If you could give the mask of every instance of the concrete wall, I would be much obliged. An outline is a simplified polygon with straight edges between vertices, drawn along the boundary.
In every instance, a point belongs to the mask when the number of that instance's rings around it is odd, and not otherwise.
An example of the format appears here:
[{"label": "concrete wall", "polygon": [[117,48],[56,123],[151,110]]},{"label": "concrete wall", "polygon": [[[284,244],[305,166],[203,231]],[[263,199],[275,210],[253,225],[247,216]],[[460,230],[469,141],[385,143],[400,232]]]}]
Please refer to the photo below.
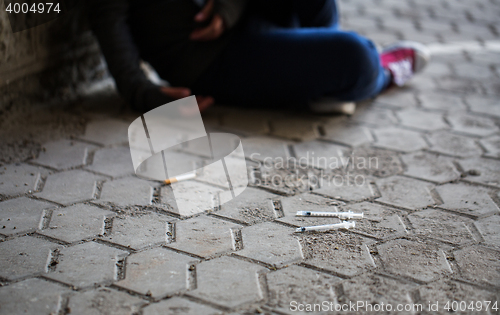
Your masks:
[{"label": "concrete wall", "polygon": [[30,104],[49,101],[54,102],[67,100],[75,97],[77,93],[77,87],[82,83],[100,79],[107,75],[97,44],[88,28],[84,10],[80,7],[76,8],[55,20],[21,32],[13,33],[2,2],[0,13],[0,115],[10,107],[22,104]]}]

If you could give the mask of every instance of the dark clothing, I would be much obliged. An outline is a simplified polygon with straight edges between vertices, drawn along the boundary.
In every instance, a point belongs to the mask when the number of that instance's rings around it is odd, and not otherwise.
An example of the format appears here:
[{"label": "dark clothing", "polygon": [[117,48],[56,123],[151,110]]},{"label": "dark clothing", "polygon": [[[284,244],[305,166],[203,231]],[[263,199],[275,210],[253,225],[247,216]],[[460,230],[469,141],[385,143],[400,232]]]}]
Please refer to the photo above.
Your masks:
[{"label": "dark clothing", "polygon": [[[238,19],[232,16],[228,18],[231,22],[227,31],[220,37],[214,40],[205,42],[189,40],[189,36],[194,29],[201,26],[194,22],[194,16],[202,9],[191,0],[170,0],[142,1],[134,0],[130,7],[129,22],[131,33],[143,59],[147,61],[174,86],[190,86],[221,52],[227,44],[234,32],[234,27]],[[222,2],[218,0],[215,10],[223,8],[222,4],[229,4],[240,3],[241,11],[233,14],[242,15],[244,2],[240,0],[233,0]]]},{"label": "dark clothing", "polygon": [[246,0],[216,0],[214,11],[221,15],[224,20],[227,30],[220,38],[207,42],[202,42],[189,40],[189,34],[198,26],[194,21],[194,17],[201,9],[193,0],[90,0],[89,5],[89,18],[92,29],[98,40],[110,72],[114,78],[120,94],[136,108],[146,110],[173,100],[159,91],[158,87],[148,80],[140,67],[140,59],[146,60],[174,86],[190,86],[213,61],[225,47],[233,34],[237,23],[244,12]]},{"label": "dark clothing", "polygon": [[389,84],[390,78],[388,73],[382,68],[377,50],[372,42],[356,33],[339,30],[336,0],[253,0],[250,5],[248,18],[244,22],[244,28],[231,40],[229,44],[194,85],[192,89],[194,94],[213,96],[217,102],[250,106],[279,107],[295,107],[303,108],[312,100],[327,96],[343,101],[356,101],[366,99],[377,95]]},{"label": "dark clothing", "polygon": [[338,30],[338,14],[335,0],[250,0],[246,9],[244,0],[216,0],[216,8],[230,27],[219,39],[207,42],[190,41],[189,34],[197,27],[192,19],[202,9],[191,0],[130,0],[130,5],[121,0],[92,0],[91,22],[119,91],[135,108],[145,111],[172,100],[160,92],[158,87],[148,81],[139,66],[140,57],[149,62],[162,77],[173,85],[191,87],[194,94],[213,96],[217,102],[256,106],[303,106],[313,99],[325,96],[348,101],[365,99],[374,96],[387,86],[389,78],[380,63],[378,54],[372,42],[355,33]]}]

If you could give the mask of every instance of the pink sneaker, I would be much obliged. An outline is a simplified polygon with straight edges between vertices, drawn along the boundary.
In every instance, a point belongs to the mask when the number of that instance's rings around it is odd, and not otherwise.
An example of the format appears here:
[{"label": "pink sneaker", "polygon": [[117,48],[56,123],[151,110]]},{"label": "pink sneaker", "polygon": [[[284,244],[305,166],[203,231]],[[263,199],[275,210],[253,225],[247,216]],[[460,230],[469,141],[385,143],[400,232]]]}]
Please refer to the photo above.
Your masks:
[{"label": "pink sneaker", "polygon": [[398,86],[402,86],[412,78],[415,73],[421,72],[424,67],[426,66],[430,59],[430,53],[426,46],[417,42],[407,41],[399,41],[383,49],[380,55],[381,62],[383,67],[391,72],[392,76],[392,83]]}]

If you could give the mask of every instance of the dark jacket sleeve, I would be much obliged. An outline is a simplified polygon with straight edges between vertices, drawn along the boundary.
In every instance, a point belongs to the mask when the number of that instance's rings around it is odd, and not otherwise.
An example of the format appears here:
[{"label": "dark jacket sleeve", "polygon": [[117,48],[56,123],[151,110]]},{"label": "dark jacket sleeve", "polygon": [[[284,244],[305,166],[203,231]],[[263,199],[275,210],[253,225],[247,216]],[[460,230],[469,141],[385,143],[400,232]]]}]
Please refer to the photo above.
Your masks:
[{"label": "dark jacket sleeve", "polygon": [[120,94],[131,104],[133,108],[141,110],[148,110],[173,100],[166,95],[160,92],[159,87],[149,81],[140,67],[140,58],[138,49],[135,44],[127,23],[127,18],[129,6],[128,1],[120,0],[88,0],[89,18],[90,24],[94,34],[97,38],[101,49],[107,63],[108,68],[116,83],[117,88]]},{"label": "dark jacket sleeve", "polygon": [[228,29],[232,28],[241,18],[245,9],[248,0],[216,0],[214,11],[220,15],[224,21]]}]

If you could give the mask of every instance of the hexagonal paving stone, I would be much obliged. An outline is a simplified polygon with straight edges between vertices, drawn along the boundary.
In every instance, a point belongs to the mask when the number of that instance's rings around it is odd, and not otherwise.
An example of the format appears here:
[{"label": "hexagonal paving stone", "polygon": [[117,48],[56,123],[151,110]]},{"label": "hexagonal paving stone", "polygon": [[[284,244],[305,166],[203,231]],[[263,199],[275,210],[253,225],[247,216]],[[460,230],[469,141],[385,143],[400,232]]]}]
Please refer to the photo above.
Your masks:
[{"label": "hexagonal paving stone", "polygon": [[453,114],[446,117],[447,121],[451,124],[454,131],[465,134],[469,135],[482,136],[487,136],[492,134],[498,131],[498,126],[497,128],[493,120],[486,118],[477,116],[461,114]]},{"label": "hexagonal paving stone", "polygon": [[60,170],[72,168],[85,165],[87,162],[89,152],[97,148],[97,147],[89,144],[71,140],[60,140],[43,144],[43,149],[40,153],[37,159],[32,160],[34,163]]},{"label": "hexagonal paving stone", "polygon": [[205,166],[197,171],[197,175],[196,180],[202,182],[216,186],[223,187],[226,189],[230,189],[230,185],[225,169],[226,167],[229,171],[237,169],[237,173],[233,171],[230,178],[231,184],[234,187],[242,186],[248,183],[248,175],[246,169],[246,161],[244,161],[243,157],[234,156],[224,157],[225,166],[221,161]]},{"label": "hexagonal paving stone", "polygon": [[[341,282],[343,295],[339,297],[339,304],[346,304],[353,303],[355,304],[359,301],[364,301],[366,309],[370,309],[369,303],[372,309],[380,308],[382,304],[385,305],[391,304],[395,308],[398,303],[403,305],[412,303],[410,292],[417,286],[409,282],[404,282],[380,275],[372,274],[365,274]],[[360,311],[365,310],[365,308],[360,308]],[[392,312],[383,312],[387,314]]]},{"label": "hexagonal paving stone", "polygon": [[449,126],[445,122],[443,118],[442,114],[434,112],[428,112],[415,109],[407,109],[397,113],[402,125],[412,128],[426,131],[430,131],[449,128]]},{"label": "hexagonal paving stone", "polygon": [[365,144],[373,142],[373,137],[369,129],[365,127],[351,124],[343,123],[338,123],[340,124],[325,125],[323,129],[324,133],[322,139],[328,140],[348,146],[355,147]]},{"label": "hexagonal paving stone", "polygon": [[122,207],[134,205],[146,206],[152,204],[153,194],[153,183],[133,177],[127,177],[116,180],[107,181],[103,184],[99,200],[94,201],[97,203],[104,204],[112,203],[112,205],[116,205]]},{"label": "hexagonal paving stone", "polygon": [[218,216],[239,220],[248,224],[253,224],[264,221],[276,219],[275,211],[273,205],[272,199],[279,196],[262,190],[249,187],[247,187],[244,192],[229,201],[222,204],[220,211],[214,212]]},{"label": "hexagonal paving stone", "polygon": [[298,240],[293,234],[295,229],[269,222],[265,222],[249,227],[242,228],[242,235],[243,249],[235,253],[239,255],[263,262],[277,268],[290,264],[303,258]]},{"label": "hexagonal paving stone", "polygon": [[39,227],[42,214],[44,213],[44,209],[52,208],[54,206],[46,202],[31,199],[24,197],[21,198],[8,200],[0,203],[0,234],[7,235],[11,235],[21,233],[26,233]]},{"label": "hexagonal paving stone", "polygon": [[[473,81],[465,78],[461,78],[454,76],[450,76],[446,77],[442,77],[437,82],[439,90],[444,90],[450,93],[464,93],[479,94],[483,89],[481,85],[478,81]],[[452,110],[454,109],[449,109]]]},{"label": "hexagonal paving stone", "polygon": [[[414,76],[408,83],[408,88],[410,88],[421,91],[429,90],[433,90],[437,89],[437,85],[435,81],[435,79],[432,74],[427,73],[421,76]],[[423,33],[419,33],[417,34],[421,34]]]},{"label": "hexagonal paving stone", "polygon": [[491,137],[480,140],[481,145],[485,148],[487,152],[484,154],[487,156],[496,158],[500,158],[500,136],[496,135]]},{"label": "hexagonal paving stone", "polygon": [[201,216],[175,222],[175,241],[169,244],[168,247],[177,249],[203,257],[209,257],[229,251],[233,249],[232,235],[231,231],[240,229],[242,225],[239,225],[211,217],[207,216]]},{"label": "hexagonal paving stone", "polygon": [[325,115],[321,117],[321,128],[326,127],[338,125],[347,123],[350,119],[350,117],[349,116],[341,115]]},{"label": "hexagonal paving stone", "polygon": [[115,213],[92,206],[83,204],[78,204],[65,208],[59,208],[53,211],[51,217],[48,227],[40,231],[41,234],[61,240],[70,243],[97,236],[101,236],[105,233],[104,229],[105,225],[105,220],[114,217]]},{"label": "hexagonal paving stone", "polygon": [[[500,87],[499,81],[497,80],[493,80],[495,81],[488,81],[483,83],[482,86],[484,87],[484,91],[489,95],[497,95]],[[498,65],[497,68],[498,69]],[[496,71],[498,72],[498,70]]]},{"label": "hexagonal paving stone", "polygon": [[406,229],[401,219],[399,212],[392,210],[387,207],[381,205],[368,202],[363,202],[361,203],[344,205],[339,208],[343,211],[351,211],[355,213],[364,213],[364,219],[360,220],[356,220],[356,225],[353,231],[372,237],[383,239],[396,236],[397,235],[406,235]]},{"label": "hexagonal paving stone", "polygon": [[[173,213],[179,213],[179,212],[174,194],[171,186],[167,185],[159,188],[160,190],[160,195],[158,199],[157,198],[156,203],[155,205]],[[218,204],[217,200],[214,200],[214,204]]]},{"label": "hexagonal paving stone", "polygon": [[[495,70],[489,67],[489,63],[485,62],[484,59],[474,58],[472,62],[461,62],[456,64],[455,72],[460,76],[480,81],[483,79],[492,79],[491,77],[495,76]],[[480,41],[491,39],[496,37],[490,29],[485,25],[476,25],[472,24],[469,26],[461,25],[457,28],[458,34],[449,34],[450,41],[462,38],[474,38]],[[481,16],[481,11],[486,15],[488,10],[480,10],[474,8],[470,8],[470,16],[474,16],[474,18],[479,18]],[[478,55],[483,53],[476,54],[475,52],[473,55]]]},{"label": "hexagonal paving stone", "polygon": [[221,314],[221,312],[211,307],[202,304],[196,303],[186,299],[178,297],[173,297],[173,298],[149,305],[143,309],[143,315],[162,315],[166,314],[179,315],[198,315],[203,314],[210,315]]},{"label": "hexagonal paving stone", "polygon": [[475,222],[477,228],[481,234],[486,244],[495,246],[500,248],[500,218],[499,214],[494,216],[488,217]]},{"label": "hexagonal paving stone", "polygon": [[416,107],[417,105],[416,95],[412,92],[408,92],[397,90],[388,91],[381,95],[376,98],[375,102],[383,105],[387,105],[391,107],[400,108]]},{"label": "hexagonal paving stone", "polygon": [[44,276],[78,287],[85,287],[94,285],[100,283],[107,283],[116,280],[117,276],[116,272],[117,268],[117,263],[125,258],[128,252],[93,242],[89,242],[73,246],[61,249],[59,254],[57,263],[55,263],[55,270],[50,270]]},{"label": "hexagonal paving stone", "polygon": [[397,119],[392,111],[388,109],[375,108],[367,107],[362,108],[358,108],[353,116],[352,115],[353,120],[370,124],[386,126],[395,124],[397,123]]},{"label": "hexagonal paving stone", "polygon": [[202,169],[196,171],[196,180],[212,186],[223,187],[221,188],[225,190],[229,190],[231,186],[226,173],[222,162],[218,161],[209,165],[205,165]]},{"label": "hexagonal paving stone", "polygon": [[456,95],[443,93],[433,92],[427,92],[418,96],[418,97],[422,106],[425,108],[434,109],[455,111],[460,110],[465,110],[466,107],[461,98],[461,97]]},{"label": "hexagonal paving stone", "polygon": [[267,305],[282,312],[287,313],[292,312],[294,314],[292,300],[299,303],[316,304],[320,304],[324,301],[333,301],[332,292],[335,286],[341,279],[335,276],[309,269],[300,266],[292,265],[292,266],[267,274],[267,281],[269,293],[269,300]]},{"label": "hexagonal paving stone", "polygon": [[42,192],[35,193],[36,196],[48,200],[61,204],[66,205],[93,199],[97,188],[97,182],[103,180],[104,178],[95,175],[81,170],[74,170],[50,175],[47,179]]},{"label": "hexagonal paving stone", "polygon": [[438,186],[436,189],[443,201],[443,204],[438,207],[463,213],[476,218],[487,216],[493,213],[498,213],[499,209],[498,205],[494,202],[490,196],[492,192],[491,190],[486,188],[468,185],[463,183],[459,183],[455,184],[447,184],[442,186]]},{"label": "hexagonal paving stone", "polygon": [[377,196],[371,184],[371,179],[366,178],[362,175],[356,176],[358,177],[343,175],[335,175],[321,182],[323,183],[320,189],[313,190],[315,193],[332,198],[350,201],[363,201]]},{"label": "hexagonal paving stone", "polygon": [[404,174],[413,177],[439,183],[443,183],[456,180],[456,179],[460,178],[460,174],[456,169],[451,159],[449,158],[423,151],[403,155],[401,157],[406,167]]},{"label": "hexagonal paving stone", "polygon": [[472,220],[438,210],[423,210],[409,215],[408,218],[414,228],[413,233],[427,237],[458,245],[462,245],[466,243],[474,242],[475,240],[470,230],[470,226],[472,225]]},{"label": "hexagonal paving stone", "polygon": [[140,249],[149,246],[166,242],[166,230],[167,222],[173,218],[153,212],[137,210],[137,212],[127,213],[118,216],[114,218],[111,233],[102,238],[116,244],[135,249]]},{"label": "hexagonal paving stone", "polygon": [[70,289],[54,283],[34,278],[11,284],[0,288],[0,314],[30,314],[34,315],[43,314],[58,314],[60,311],[62,296],[71,292]]},{"label": "hexagonal paving stone", "polygon": [[[438,38],[434,32],[428,31],[415,32],[413,27],[412,27],[409,35],[408,32],[405,36],[404,34],[404,40],[410,40],[410,38],[416,41],[423,43],[428,44],[436,42]],[[411,80],[408,84],[409,86],[413,86],[417,80],[417,82],[421,81],[421,76],[416,76],[415,81]],[[427,79],[430,80],[430,78]]]},{"label": "hexagonal paving stone", "polygon": [[469,95],[465,97],[465,101],[469,104],[471,111],[489,116],[494,116],[500,119],[500,110],[498,98],[495,97],[489,98],[482,96],[473,95]]},{"label": "hexagonal paving stone", "polygon": [[[498,64],[498,55],[493,52],[483,52],[485,53],[480,53],[472,55],[471,56],[473,62],[477,62],[481,64],[481,63],[485,65],[491,65]],[[475,13],[474,15],[476,16],[476,9],[475,11],[474,9]]]},{"label": "hexagonal paving stone", "polygon": [[46,270],[48,258],[51,252],[60,246],[56,244],[39,238],[27,236],[21,237],[6,241],[0,243],[0,266],[0,277],[11,280],[43,272]]},{"label": "hexagonal paving stone", "polygon": [[186,217],[206,211],[213,210],[219,206],[219,195],[225,191],[222,189],[192,180],[185,181],[179,182],[161,188],[161,198],[162,203],[166,203],[170,206],[169,210],[178,214],[183,217]]},{"label": "hexagonal paving stone", "polygon": [[436,201],[432,198],[431,191],[434,187],[434,185],[414,179],[398,176],[377,180],[377,186],[379,189],[381,196],[377,201],[390,205],[413,210],[420,209],[436,204]]},{"label": "hexagonal paving stone", "polygon": [[265,270],[261,266],[230,257],[225,256],[198,264],[196,268],[197,278],[197,288],[187,294],[225,307],[232,308],[244,304],[262,300],[263,296],[259,287],[257,272]]},{"label": "hexagonal paving stone", "polygon": [[455,70],[458,75],[458,76],[480,80],[481,79],[485,79],[492,78],[493,76],[493,72],[488,68],[490,67],[485,67],[481,65],[469,63],[459,63],[454,65]]},{"label": "hexagonal paving stone", "polygon": [[500,187],[500,161],[491,159],[477,158],[462,160],[457,161],[468,176],[463,179],[465,181]]},{"label": "hexagonal paving stone", "polygon": [[260,168],[253,171],[251,185],[257,187],[282,195],[293,195],[311,190],[318,187],[323,180],[324,182],[324,170],[302,165],[296,166],[297,159],[293,158],[287,161],[279,162],[275,166],[263,165]]},{"label": "hexagonal paving stone", "polygon": [[132,296],[126,293],[106,288],[99,288],[97,289],[76,294],[69,299],[68,307],[71,311],[71,314],[90,314],[129,315],[137,314],[141,306],[147,302],[135,296]]},{"label": "hexagonal paving stone", "polygon": [[328,169],[332,168],[337,168],[339,164],[338,160],[344,155],[346,148],[338,145],[317,141],[309,141],[294,145],[293,148],[298,163],[307,165],[313,167],[324,169]]},{"label": "hexagonal paving stone", "polygon": [[336,207],[340,202],[312,194],[304,194],[280,199],[281,208],[284,216],[275,220],[282,222],[298,227],[312,225],[320,225],[332,223],[339,223],[340,220],[333,218],[307,217],[297,217],[296,215],[297,211],[336,211],[339,209]]},{"label": "hexagonal paving stone", "polygon": [[390,128],[376,129],[373,130],[376,138],[376,142],[374,146],[388,149],[393,150],[405,152],[409,152],[418,150],[423,149],[427,147],[426,143],[419,133],[412,131],[391,127]]},{"label": "hexagonal paving stone", "polygon": [[273,138],[265,137],[250,137],[242,139],[242,143],[244,148],[245,156],[253,161],[263,161],[267,158],[268,159],[283,158],[290,156],[287,146],[289,142]]},{"label": "hexagonal paving stone", "polygon": [[476,143],[474,139],[467,137],[455,135],[447,132],[437,132],[427,136],[427,140],[428,139],[431,145],[430,150],[436,152],[454,156],[463,157],[468,157],[480,155],[483,153],[482,151]]},{"label": "hexagonal paving stone", "polygon": [[312,119],[296,117],[286,117],[282,119],[278,118],[273,119],[270,121],[271,127],[271,134],[278,137],[288,138],[288,139],[301,141],[306,140],[314,139],[319,136],[317,130],[319,121]]},{"label": "hexagonal paving stone", "polygon": [[[418,291],[421,303],[429,303],[430,300],[432,304],[438,303],[438,313],[443,314],[451,313],[444,308],[448,305],[448,307],[452,308],[451,302],[455,301],[460,302],[465,301],[467,306],[469,306],[471,302],[476,308],[476,301],[494,301],[497,299],[494,293],[471,285],[460,282],[449,280],[444,280],[431,283],[427,285],[419,286]],[[458,311],[452,312],[454,314],[471,314],[471,310],[468,308],[463,312],[459,310],[460,306],[459,306]],[[482,312],[476,312],[485,314],[489,313],[484,311],[486,304],[482,304]],[[428,308],[426,304],[423,309]],[[491,311],[491,306],[488,307]]]},{"label": "hexagonal paving stone", "polygon": [[224,111],[222,118],[222,125],[227,128],[240,132],[243,132],[251,134],[264,134],[269,132],[269,119],[272,118],[272,114],[264,111],[257,110],[239,109],[234,111],[228,110]]},{"label": "hexagonal paving stone", "polygon": [[10,196],[28,193],[36,189],[42,175],[44,175],[49,172],[38,167],[24,164],[15,165],[12,164],[8,165],[0,166],[0,195]]},{"label": "hexagonal paving stone", "polygon": [[135,173],[134,170],[130,153],[130,149],[126,147],[117,147],[115,148],[108,148],[100,149],[95,152],[93,160],[92,165],[87,166],[86,169],[105,175],[115,178]]},{"label": "hexagonal paving stone", "polygon": [[[437,76],[444,75],[449,75],[453,73],[450,69],[449,65],[444,62],[442,62],[432,61],[424,71],[425,74],[428,74]],[[443,25],[446,26],[448,25]]]},{"label": "hexagonal paving stone", "polygon": [[379,254],[384,266],[385,270],[396,275],[408,277],[412,278],[418,281],[429,282],[434,280],[444,275],[448,275],[453,272],[446,259],[445,253],[441,249],[434,245],[423,243],[419,243],[402,239],[397,240],[393,240],[377,246]]},{"label": "hexagonal paving stone", "polygon": [[103,120],[95,120],[88,123],[86,127],[85,134],[80,138],[85,140],[104,145],[109,145],[127,143],[128,141],[128,130],[129,124],[123,121],[114,119],[105,119]]},{"label": "hexagonal paving stone", "polygon": [[346,171],[369,176],[386,177],[399,174],[404,170],[401,162],[397,153],[391,151],[369,147],[358,147],[353,150],[352,155],[345,158],[349,163]]},{"label": "hexagonal paving stone", "polygon": [[367,246],[371,241],[366,238],[356,235],[340,231],[334,231],[329,233],[315,234],[307,234],[301,235],[301,242],[304,255],[306,259],[305,263],[322,269],[329,270],[346,277],[350,277],[376,267],[372,257]]},{"label": "hexagonal paving stone", "polygon": [[188,256],[179,254],[163,248],[155,248],[130,255],[127,259],[125,279],[114,284],[120,287],[159,299],[188,289],[188,282],[187,284],[189,266],[198,261]]},{"label": "hexagonal paving stone", "polygon": [[500,286],[500,252],[483,247],[475,245],[477,246],[472,246],[456,251],[454,256],[462,277],[469,281],[487,284],[496,286]]},{"label": "hexagonal paving stone", "polygon": [[[207,161],[210,162],[210,151],[208,147],[197,145],[200,143],[194,142],[188,142],[183,143],[182,145],[178,145],[170,149],[163,151],[167,164],[171,167],[181,166],[184,170],[189,165],[193,170],[207,164]],[[142,149],[147,155],[150,152],[149,143],[145,143],[147,147]],[[217,137],[213,140],[216,141]],[[199,171],[197,175],[200,175]],[[234,155],[236,153],[231,153]]]}]

